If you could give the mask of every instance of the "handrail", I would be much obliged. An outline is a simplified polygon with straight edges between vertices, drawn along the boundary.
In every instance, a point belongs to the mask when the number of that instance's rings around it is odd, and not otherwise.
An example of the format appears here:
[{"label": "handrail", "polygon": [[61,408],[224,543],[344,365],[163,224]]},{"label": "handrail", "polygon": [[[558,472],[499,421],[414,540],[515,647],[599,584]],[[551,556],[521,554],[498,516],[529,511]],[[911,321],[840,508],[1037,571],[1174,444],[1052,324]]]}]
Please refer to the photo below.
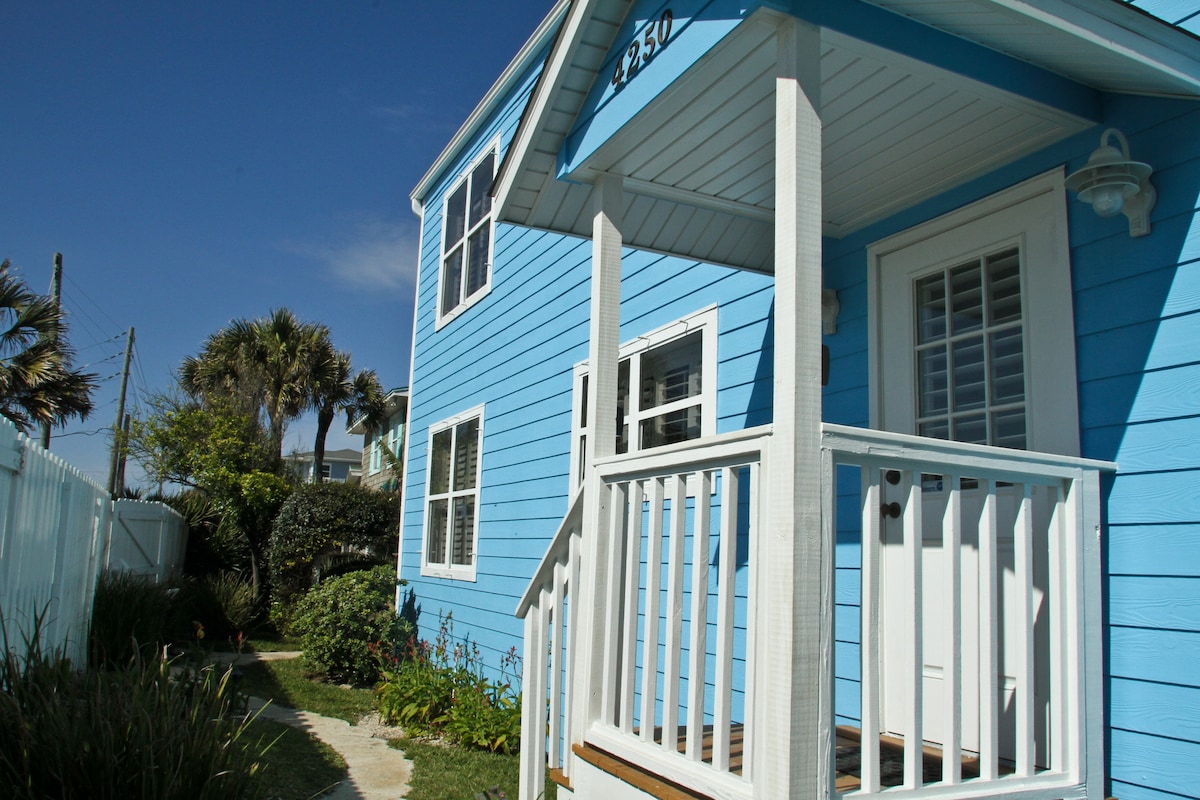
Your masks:
[{"label": "handrail", "polygon": [[1070,478],[1079,470],[1117,471],[1117,463],[1032,451],[1010,449],[827,423],[822,423],[822,447],[838,454],[847,454],[916,464],[945,459],[948,465],[969,471],[973,477],[1003,480],[1011,476],[1036,474],[1056,478]]},{"label": "handrail", "polygon": [[516,608],[515,616],[520,619],[524,619],[531,605],[536,602],[541,589],[551,581],[556,564],[564,559],[568,550],[572,533],[577,530],[582,520],[583,496],[583,488],[579,487],[572,498],[568,510],[555,534],[547,551],[530,581]]}]

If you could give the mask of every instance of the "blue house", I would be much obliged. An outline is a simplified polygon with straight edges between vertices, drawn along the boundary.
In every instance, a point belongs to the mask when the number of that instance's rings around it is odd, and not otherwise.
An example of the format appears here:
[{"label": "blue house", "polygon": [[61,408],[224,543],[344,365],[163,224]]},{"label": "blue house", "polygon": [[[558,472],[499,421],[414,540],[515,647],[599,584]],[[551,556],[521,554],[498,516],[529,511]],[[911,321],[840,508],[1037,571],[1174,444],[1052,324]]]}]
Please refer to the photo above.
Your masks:
[{"label": "blue house", "polygon": [[400,568],[429,616],[441,610],[493,660],[515,644],[524,654],[523,800],[537,798],[548,765],[566,798],[703,797],[1104,798],[1139,800],[1200,796],[1200,216],[1200,3],[1196,0],[740,0],[564,0],[557,4],[412,193],[421,231]]}]

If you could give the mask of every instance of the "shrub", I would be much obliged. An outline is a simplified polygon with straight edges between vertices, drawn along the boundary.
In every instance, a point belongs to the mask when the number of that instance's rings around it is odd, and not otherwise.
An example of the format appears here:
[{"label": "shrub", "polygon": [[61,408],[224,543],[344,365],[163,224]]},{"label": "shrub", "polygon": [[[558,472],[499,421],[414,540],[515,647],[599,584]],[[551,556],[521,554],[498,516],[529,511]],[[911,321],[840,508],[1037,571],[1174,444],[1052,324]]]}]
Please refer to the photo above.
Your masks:
[{"label": "shrub", "polygon": [[285,604],[292,595],[305,591],[326,575],[393,561],[397,544],[397,509],[393,496],[353,485],[334,482],[302,485],[284,502],[272,526],[269,559],[274,597]]},{"label": "shrub", "polygon": [[233,572],[224,571],[206,577],[203,581],[204,587],[213,599],[220,614],[221,636],[227,636],[248,630],[254,624],[258,611],[258,603],[252,582]]},{"label": "shrub", "polygon": [[394,568],[380,565],[370,570],[348,573],[326,581],[308,593],[297,606],[293,626],[301,638],[304,657],[308,665],[332,681],[357,685],[371,685],[378,679],[380,668],[379,653],[391,654],[399,651],[411,638],[412,626],[397,615],[395,607],[396,578]]},{"label": "shrub", "polygon": [[478,648],[468,640],[454,642],[452,635],[452,617],[442,616],[438,636],[433,645],[423,641],[411,658],[385,670],[376,694],[377,707],[382,718],[391,724],[399,724],[409,730],[440,733],[453,742],[477,749],[507,753],[518,749],[521,729],[521,697],[517,679],[519,660],[514,648],[502,658],[499,680],[491,680],[484,675]]},{"label": "shrub", "polygon": [[152,583],[144,576],[126,572],[106,571],[100,575],[96,586],[89,639],[89,662],[93,667],[123,668],[136,658],[151,658],[162,647],[181,635],[181,622],[170,588]]},{"label": "shrub", "polygon": [[242,705],[230,683],[230,672],[211,668],[173,670],[167,660],[135,658],[127,670],[78,672],[59,655],[41,653],[36,636],[22,655],[7,650],[0,658],[0,786],[6,787],[5,798],[31,800],[52,797],[86,797],[101,800],[179,800],[259,797],[262,793],[257,777],[267,744],[249,739],[245,717],[230,713]]}]

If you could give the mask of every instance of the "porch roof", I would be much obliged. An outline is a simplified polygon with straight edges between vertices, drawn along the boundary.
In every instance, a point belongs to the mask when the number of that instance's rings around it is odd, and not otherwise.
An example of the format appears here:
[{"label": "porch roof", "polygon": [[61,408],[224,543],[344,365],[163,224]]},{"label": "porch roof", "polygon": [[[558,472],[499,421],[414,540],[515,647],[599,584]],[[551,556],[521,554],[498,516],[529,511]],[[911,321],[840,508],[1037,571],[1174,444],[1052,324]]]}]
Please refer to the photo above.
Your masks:
[{"label": "porch roof", "polygon": [[[838,238],[1098,123],[1101,91],[1200,98],[1200,50],[1194,37],[1116,0],[961,0],[953,4],[900,0],[795,3],[795,13],[822,31],[823,232]],[[621,175],[626,193],[624,241],[630,246],[767,272],[773,267],[775,22],[779,12],[761,8],[744,19],[730,21],[706,50],[691,45],[692,62],[675,71],[643,69],[624,86],[626,114],[619,111],[621,96],[604,87],[613,68],[613,45],[635,33],[626,0],[574,0],[562,21],[557,38],[495,183],[498,220],[584,237],[591,236],[591,184],[600,173]]]}]

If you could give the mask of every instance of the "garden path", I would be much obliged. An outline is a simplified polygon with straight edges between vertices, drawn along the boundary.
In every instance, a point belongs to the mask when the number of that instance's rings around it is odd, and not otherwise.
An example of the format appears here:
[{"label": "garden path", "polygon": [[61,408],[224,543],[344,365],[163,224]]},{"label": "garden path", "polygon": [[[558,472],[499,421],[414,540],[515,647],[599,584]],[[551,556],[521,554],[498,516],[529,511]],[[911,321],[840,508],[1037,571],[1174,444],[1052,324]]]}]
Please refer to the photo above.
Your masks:
[{"label": "garden path", "polygon": [[[353,726],[343,720],[271,704],[264,708],[261,700],[251,698],[250,707],[253,712],[263,707],[262,716],[308,732],[330,746],[342,756],[348,767],[347,779],[329,793],[322,796],[322,800],[399,800],[407,794],[413,765],[401,751],[388,746],[388,739],[400,736],[398,729],[379,724],[376,715],[371,715]],[[240,655],[239,663],[251,663],[255,660],[274,660],[298,657],[297,651],[276,653],[249,653]]]}]

